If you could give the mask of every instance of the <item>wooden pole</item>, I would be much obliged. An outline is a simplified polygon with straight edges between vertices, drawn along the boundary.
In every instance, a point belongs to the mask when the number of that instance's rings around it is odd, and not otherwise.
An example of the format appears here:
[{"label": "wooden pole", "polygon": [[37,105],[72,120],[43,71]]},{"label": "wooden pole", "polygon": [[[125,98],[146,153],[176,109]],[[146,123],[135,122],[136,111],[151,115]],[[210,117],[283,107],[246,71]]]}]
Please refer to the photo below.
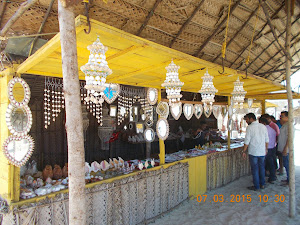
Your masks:
[{"label": "wooden pole", "polygon": [[62,61],[63,81],[65,102],[66,118],[66,126],[68,149],[68,165],[69,187],[69,225],[79,225],[86,224],[85,193],[85,172],[84,165],[85,161],[84,146],[82,115],[80,96],[80,88],[78,71],[77,52],[76,38],[75,21],[75,16],[71,7],[65,8],[59,0],[58,3],[58,14],[60,33],[61,47]]},{"label": "wooden pole", "polygon": [[0,32],[0,36],[5,36],[9,29],[16,21],[18,19],[22,16],[24,12],[34,4],[38,1],[36,0],[27,0],[26,2],[22,3],[20,7],[15,13],[8,21],[5,25]]},{"label": "wooden pole", "polygon": [[291,61],[289,57],[290,53],[291,37],[291,0],[287,0],[286,2],[287,8],[287,13],[286,36],[286,51],[288,54],[286,57],[286,85],[288,101],[288,112],[289,110],[288,119],[288,135],[289,157],[289,217],[290,217],[294,218],[295,216],[296,209],[295,194],[295,178],[294,155],[294,148],[293,143],[294,139],[293,122],[294,117],[293,116],[293,108],[292,103],[293,99],[291,87],[290,72],[291,74]]},{"label": "wooden pole", "polygon": [[150,158],[151,156],[151,142],[146,142],[146,158]]},{"label": "wooden pole", "polygon": [[262,107],[261,114],[265,114],[266,113],[266,109],[265,105],[266,107],[265,100],[266,99],[262,99],[261,103]]},{"label": "wooden pole", "polygon": [[[165,145],[163,140],[159,139],[159,146],[160,152],[159,156],[160,160],[160,165],[166,164],[165,163]],[[161,89],[158,89],[158,104],[161,100]],[[160,116],[159,117],[160,119]]]},{"label": "wooden pole", "polygon": [[[228,136],[227,140],[228,150],[230,150],[230,146],[231,144],[230,140],[231,136],[230,131],[228,126]],[[228,97],[228,111],[227,109],[228,113],[228,122],[230,118],[229,113],[229,108],[231,104],[231,100],[229,96]]]}]

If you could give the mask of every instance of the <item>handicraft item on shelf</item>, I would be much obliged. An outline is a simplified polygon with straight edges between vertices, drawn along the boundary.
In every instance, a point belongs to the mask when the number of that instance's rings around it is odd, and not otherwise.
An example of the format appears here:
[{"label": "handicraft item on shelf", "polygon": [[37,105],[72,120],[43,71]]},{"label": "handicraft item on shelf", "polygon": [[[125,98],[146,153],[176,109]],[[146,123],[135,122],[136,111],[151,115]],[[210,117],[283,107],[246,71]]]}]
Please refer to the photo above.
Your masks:
[{"label": "handicraft item on shelf", "polygon": [[190,120],[192,117],[194,113],[194,108],[192,104],[186,104],[188,103],[184,104],[183,109],[184,114],[187,120]]},{"label": "handicraft item on shelf", "polygon": [[8,97],[10,101],[5,114],[7,126],[11,134],[3,143],[3,152],[4,154],[11,164],[20,167],[25,164],[32,154],[34,147],[34,142],[32,138],[28,133],[30,131],[32,124],[32,114],[30,109],[28,105],[30,98],[30,89],[27,83],[21,78],[15,76],[8,84]]},{"label": "handicraft item on shelf", "polygon": [[158,115],[162,118],[167,118],[169,114],[169,107],[168,103],[164,102],[159,102],[159,103],[156,108],[156,111]]},{"label": "handicraft item on shelf", "polygon": [[156,128],[157,136],[162,140],[166,140],[169,135],[169,125],[166,119],[165,118],[161,118],[157,121]]},{"label": "handicraft item on shelf", "polygon": [[171,107],[170,105],[170,110],[172,115],[175,120],[178,120],[180,117],[182,113],[182,106],[181,101],[180,103],[172,105]]},{"label": "handicraft item on shelf", "polygon": [[200,119],[201,116],[203,112],[203,108],[201,104],[195,104],[194,107],[194,113],[196,118],[199,119]]}]

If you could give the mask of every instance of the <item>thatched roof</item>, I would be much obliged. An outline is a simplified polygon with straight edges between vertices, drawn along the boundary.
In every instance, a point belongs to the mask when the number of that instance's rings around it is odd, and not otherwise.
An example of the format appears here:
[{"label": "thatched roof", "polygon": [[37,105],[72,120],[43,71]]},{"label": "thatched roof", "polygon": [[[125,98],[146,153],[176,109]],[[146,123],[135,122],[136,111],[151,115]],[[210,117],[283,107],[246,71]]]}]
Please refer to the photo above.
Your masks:
[{"label": "thatched roof", "polygon": [[[93,0],[88,14],[91,18],[152,41],[161,44],[214,63],[222,64],[222,58],[221,51],[226,29],[226,24],[229,0],[109,0],[105,3],[101,0]],[[232,0],[228,32],[226,56],[224,66],[245,71],[245,62],[248,57],[252,36],[254,36],[247,72],[278,82],[285,80],[285,54],[282,49],[285,45],[286,10],[284,1],[274,0],[260,1],[264,3],[259,7],[259,0]],[[50,0],[39,0],[28,9],[10,28],[6,34],[7,37],[12,36],[37,34],[49,7]],[[300,69],[300,34],[300,1],[296,0],[294,6],[294,13],[292,19],[292,37],[291,54],[293,59],[292,66],[292,73]],[[25,0],[1,1],[0,12],[1,20],[0,25],[2,29]],[[48,17],[40,33],[53,33],[59,31],[57,6],[57,0],[55,0]],[[75,6],[75,15],[85,14],[84,3],[80,3]],[[43,39],[51,39],[55,34],[42,36]],[[271,17],[271,26],[267,21],[267,16]],[[8,41],[2,41],[2,50]],[[271,27],[272,25],[276,34],[272,34]],[[274,36],[279,36],[277,42]]]}]

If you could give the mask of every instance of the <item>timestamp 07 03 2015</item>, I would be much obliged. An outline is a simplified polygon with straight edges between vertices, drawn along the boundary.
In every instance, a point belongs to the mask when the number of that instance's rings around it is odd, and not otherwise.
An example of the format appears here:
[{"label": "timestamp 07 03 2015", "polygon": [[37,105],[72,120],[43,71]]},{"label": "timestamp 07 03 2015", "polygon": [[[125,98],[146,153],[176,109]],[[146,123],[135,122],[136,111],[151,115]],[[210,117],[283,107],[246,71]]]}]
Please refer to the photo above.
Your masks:
[{"label": "timestamp 07 03 2015", "polygon": [[236,203],[243,202],[249,202],[249,204],[253,200],[261,202],[267,202],[271,201],[272,202],[283,202],[285,201],[285,197],[284,195],[280,195],[274,194],[276,195],[271,195],[263,194],[265,195],[260,195],[253,197],[250,195],[245,195],[233,194],[228,197],[230,198],[225,198],[224,195],[220,194],[222,195],[217,195],[209,196],[209,197],[206,195],[197,195],[197,201],[200,202],[211,202],[215,203],[220,202],[238,202]]}]

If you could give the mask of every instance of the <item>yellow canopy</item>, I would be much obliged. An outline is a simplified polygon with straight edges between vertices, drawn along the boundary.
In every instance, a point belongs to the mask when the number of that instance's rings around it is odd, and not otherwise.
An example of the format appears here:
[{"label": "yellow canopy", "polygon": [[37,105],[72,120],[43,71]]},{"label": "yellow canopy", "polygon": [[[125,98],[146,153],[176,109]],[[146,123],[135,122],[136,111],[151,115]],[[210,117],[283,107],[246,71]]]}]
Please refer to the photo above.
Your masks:
[{"label": "yellow canopy", "polygon": [[[75,21],[76,27],[78,58],[78,66],[79,68],[88,62],[90,52],[87,50],[87,46],[94,42],[98,35],[103,44],[109,48],[106,54],[109,67],[112,69],[113,73],[107,77],[107,82],[112,82],[127,85],[160,88],[165,79],[166,73],[165,67],[173,60],[175,64],[180,65],[179,76],[180,80],[184,82],[183,91],[197,92],[201,89],[202,83],[202,77],[207,69],[214,78],[214,85],[219,90],[217,94],[220,95],[230,96],[233,89],[233,82],[239,77],[244,83],[244,88],[247,92],[247,95],[252,95],[261,94],[284,89],[283,85],[252,75],[248,75],[248,79],[242,79],[245,75],[235,70],[229,68],[225,68],[225,74],[221,74],[217,72],[222,70],[221,66],[209,62],[141,38],[97,21],[91,19],[91,30],[90,34],[86,34],[83,29],[86,28],[86,18],[83,16],[78,16]],[[17,73],[23,74],[24,73],[51,76],[62,77],[60,34],[58,34],[17,68]],[[84,75],[80,70],[79,75],[80,79],[84,79]]]}]

